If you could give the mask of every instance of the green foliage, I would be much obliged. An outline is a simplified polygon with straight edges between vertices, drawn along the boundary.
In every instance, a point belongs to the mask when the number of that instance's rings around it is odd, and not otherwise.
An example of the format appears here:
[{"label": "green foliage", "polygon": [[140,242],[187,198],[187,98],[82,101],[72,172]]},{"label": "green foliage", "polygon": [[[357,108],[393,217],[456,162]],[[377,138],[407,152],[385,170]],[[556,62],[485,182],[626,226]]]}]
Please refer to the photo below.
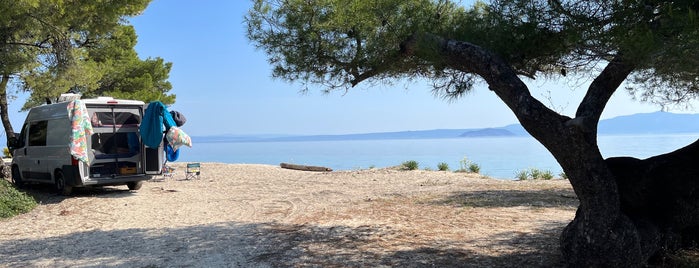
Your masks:
[{"label": "green foliage", "polygon": [[468,9],[456,1],[442,0],[392,0],[378,1],[356,0],[345,1],[339,0],[310,1],[254,0],[254,4],[246,16],[247,36],[253,44],[264,51],[273,67],[273,75],[286,80],[327,85],[331,89],[338,88],[347,89],[367,80],[374,82],[387,78],[426,77],[435,81],[436,91],[446,96],[457,96],[469,90],[474,83],[474,74],[456,71],[448,67],[448,60],[435,54],[438,46],[427,43],[416,46],[417,51],[408,51],[409,58],[400,54],[408,37],[423,33],[475,44],[502,57],[518,74],[532,78],[562,76],[569,74],[589,75],[601,62],[608,61],[618,55],[636,67],[629,89],[641,99],[650,100],[657,96],[666,101],[687,98],[688,94],[682,93],[699,91],[698,69],[699,61],[699,19],[697,1],[538,1],[522,0],[477,2]]},{"label": "green foliage", "polygon": [[449,165],[447,164],[448,163],[442,162],[438,164],[437,167],[439,171],[448,171],[449,169]]},{"label": "green foliage", "polygon": [[152,0],[113,1],[107,0],[83,1],[50,1],[46,3],[33,0],[3,1],[0,16],[0,76],[0,92],[7,92],[6,82],[12,76],[24,90],[32,93],[23,108],[26,109],[44,103],[46,99],[55,100],[61,94],[69,91],[77,91],[87,97],[99,95],[108,95],[119,98],[139,99],[144,101],[159,100],[167,104],[173,103],[176,97],[167,93],[172,87],[167,81],[172,63],[166,63],[160,58],[143,60],[139,59],[135,50],[136,36],[134,28],[126,24],[125,18],[140,14]]},{"label": "green foliage", "polygon": [[143,60],[139,59],[134,48],[137,39],[135,31],[132,26],[122,26],[115,29],[114,33],[109,38],[101,39],[100,46],[88,49],[90,57],[101,63],[105,72],[100,80],[99,85],[94,91],[83,94],[90,97],[101,96],[111,96],[116,98],[141,100],[147,102],[158,100],[166,104],[173,104],[176,96],[167,94],[172,87],[171,83],[167,81],[172,65],[161,58]]},{"label": "green foliage", "polygon": [[480,173],[480,166],[478,164],[474,163],[470,163],[468,166],[468,170],[473,173]]},{"label": "green foliage", "polygon": [[415,170],[419,169],[419,164],[417,161],[413,160],[408,160],[410,161],[406,161],[401,164],[404,169],[409,170]]},{"label": "green foliage", "polygon": [[516,179],[521,181],[526,180],[529,178],[527,170],[520,170],[522,171],[518,171],[515,176]]},{"label": "green foliage", "polygon": [[454,31],[454,24],[462,14],[463,8],[449,1],[442,1],[438,4],[433,1],[423,0],[348,1],[338,0],[311,1],[254,0],[254,5],[245,18],[248,30],[247,37],[259,48],[266,52],[273,67],[273,76],[287,80],[327,85],[330,89],[343,88],[371,78],[396,78],[414,74],[431,69],[431,67],[407,63],[399,58],[400,44],[410,34],[420,31]]},{"label": "green foliage", "polygon": [[463,172],[480,173],[481,168],[478,164],[473,162],[466,157],[463,158],[463,159],[459,161],[460,167],[456,172]]},{"label": "green foliage", "polygon": [[538,180],[550,180],[554,178],[553,174],[551,171],[547,170],[542,170],[535,168],[531,168],[528,170],[523,170],[519,171],[515,174],[515,178],[518,180],[525,180],[529,179]]},{"label": "green foliage", "polygon": [[563,172],[562,171],[559,175],[560,178],[566,180],[568,180],[568,177],[566,173]]},{"label": "green foliage", "polygon": [[11,158],[12,156],[10,151],[9,148],[5,147],[3,149],[3,157],[6,158]]},{"label": "green foliage", "polygon": [[539,179],[546,180],[550,180],[554,178],[553,173],[549,170],[544,170],[540,175]]},{"label": "green foliage", "polygon": [[133,47],[136,43],[136,35],[132,26],[123,25],[114,28],[114,31],[107,35],[97,37],[93,46],[74,49],[85,53],[84,61],[79,64],[72,65],[68,70],[76,70],[72,72],[65,71],[66,74],[71,73],[77,74],[72,76],[65,75],[59,79],[53,78],[51,72],[41,72],[23,76],[25,81],[24,87],[32,90],[32,94],[23,108],[27,109],[42,104],[47,96],[58,96],[69,89],[78,91],[86,98],[101,96],[110,96],[115,98],[140,100],[147,102],[158,100],[166,104],[173,104],[176,96],[168,93],[172,87],[168,79],[172,64],[165,62],[160,58],[141,60]]},{"label": "green foliage", "polygon": [[11,183],[4,179],[0,179],[0,218],[9,218],[19,214],[25,213],[30,211],[37,206],[37,202],[30,196],[24,193],[17,190]]}]

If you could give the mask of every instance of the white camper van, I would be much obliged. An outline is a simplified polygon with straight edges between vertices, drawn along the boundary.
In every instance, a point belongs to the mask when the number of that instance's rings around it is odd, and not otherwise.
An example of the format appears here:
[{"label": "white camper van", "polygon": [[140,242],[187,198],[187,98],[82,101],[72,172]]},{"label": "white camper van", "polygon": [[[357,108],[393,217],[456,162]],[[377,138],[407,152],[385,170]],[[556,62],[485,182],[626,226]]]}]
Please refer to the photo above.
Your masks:
[{"label": "white camper van", "polygon": [[161,174],[164,157],[162,142],[159,148],[150,148],[144,145],[140,136],[139,127],[144,114],[145,104],[141,101],[114,99],[107,96],[94,99],[84,99],[80,100],[86,109],[92,126],[92,134],[86,137],[86,162],[80,161],[71,155],[72,122],[68,109],[71,100],[37,107],[30,110],[18,137],[8,142],[13,154],[11,169],[13,182],[19,186],[28,183],[45,183],[54,184],[57,191],[62,194],[69,195],[74,187],[114,185],[127,185],[130,190],[138,190],[144,181]]}]

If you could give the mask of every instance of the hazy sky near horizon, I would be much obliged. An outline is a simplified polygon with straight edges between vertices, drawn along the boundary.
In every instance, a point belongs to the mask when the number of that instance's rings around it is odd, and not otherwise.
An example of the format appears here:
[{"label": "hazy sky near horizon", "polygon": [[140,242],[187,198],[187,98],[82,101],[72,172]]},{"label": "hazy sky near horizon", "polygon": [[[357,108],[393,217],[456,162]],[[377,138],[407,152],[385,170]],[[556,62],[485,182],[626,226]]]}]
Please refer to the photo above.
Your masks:
[{"label": "hazy sky near horizon", "polygon": [[[264,53],[255,49],[245,36],[244,15],[252,5],[251,1],[206,0],[202,1],[168,0],[154,0],[141,15],[130,19],[138,36],[137,51],[141,58],[160,57],[173,64],[169,80],[173,86],[171,93],[177,94],[177,101],[170,109],[182,112],[188,120],[183,129],[192,136],[231,134],[243,135],[254,134],[340,134],[412,130],[496,127],[517,123],[515,116],[485,85],[479,85],[473,92],[458,100],[449,102],[432,95],[430,81],[397,83],[393,86],[380,86],[360,85],[347,92],[321,93],[322,87],[312,85],[306,94],[299,93],[300,83],[292,84],[271,78],[271,68]],[[572,115],[585,92],[579,81],[562,81],[554,82],[535,81],[528,82],[533,95],[548,105],[550,96],[557,111]],[[658,111],[659,107],[634,101],[624,90],[620,88],[608,105],[603,118],[636,113]],[[10,115],[15,129],[19,129],[25,116],[19,113]],[[11,103],[11,111],[17,111],[24,100],[20,98]]]}]

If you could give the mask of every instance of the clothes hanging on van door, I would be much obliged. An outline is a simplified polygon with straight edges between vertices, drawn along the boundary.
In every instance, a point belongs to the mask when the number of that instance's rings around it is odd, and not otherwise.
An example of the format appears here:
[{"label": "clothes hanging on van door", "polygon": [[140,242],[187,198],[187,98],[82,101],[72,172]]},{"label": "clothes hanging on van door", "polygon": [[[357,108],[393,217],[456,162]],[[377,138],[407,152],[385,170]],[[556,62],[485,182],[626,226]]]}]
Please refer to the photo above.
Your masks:
[{"label": "clothes hanging on van door", "polygon": [[163,140],[163,133],[171,127],[176,125],[171,115],[163,103],[159,101],[150,102],[146,109],[140,128],[141,136],[145,145],[152,148],[157,148]]},{"label": "clothes hanging on van door", "polygon": [[170,144],[165,144],[165,148],[164,148],[167,161],[172,162],[176,161],[179,157],[179,150],[174,150]]},{"label": "clothes hanging on van door", "polygon": [[76,158],[76,159],[85,163],[89,163],[87,144],[87,137],[93,133],[93,130],[87,110],[84,104],[79,100],[74,100],[67,105],[68,114],[71,124],[72,134],[70,138],[70,151],[72,156]]},{"label": "clothes hanging on van door", "polygon": [[166,139],[169,145],[171,145],[173,150],[177,151],[181,146],[185,146],[192,147],[192,145],[191,138],[184,131],[177,127],[172,126],[169,130],[168,130],[166,135]]}]

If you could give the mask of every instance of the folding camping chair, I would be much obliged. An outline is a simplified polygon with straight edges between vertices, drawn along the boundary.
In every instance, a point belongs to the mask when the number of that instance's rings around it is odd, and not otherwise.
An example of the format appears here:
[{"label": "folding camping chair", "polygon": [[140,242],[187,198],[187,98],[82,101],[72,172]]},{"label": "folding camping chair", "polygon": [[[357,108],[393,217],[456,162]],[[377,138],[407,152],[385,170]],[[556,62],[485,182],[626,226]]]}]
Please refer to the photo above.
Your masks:
[{"label": "folding camping chair", "polygon": [[200,172],[201,166],[200,168],[200,163],[187,163],[185,173],[185,178],[186,180],[193,179],[198,179],[200,174]]}]

